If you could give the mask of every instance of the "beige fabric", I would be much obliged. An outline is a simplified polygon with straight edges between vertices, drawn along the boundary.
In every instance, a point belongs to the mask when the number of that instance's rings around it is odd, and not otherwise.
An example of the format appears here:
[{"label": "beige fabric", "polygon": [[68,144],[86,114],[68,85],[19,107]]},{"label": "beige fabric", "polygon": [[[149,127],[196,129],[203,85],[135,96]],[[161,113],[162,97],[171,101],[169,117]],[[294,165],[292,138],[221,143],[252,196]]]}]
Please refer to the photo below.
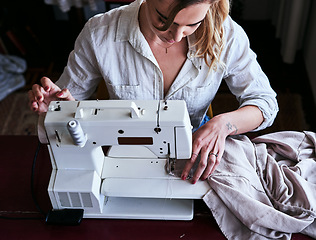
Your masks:
[{"label": "beige fabric", "polygon": [[203,199],[211,210],[221,230],[228,239],[291,239],[291,233],[301,232],[316,238],[316,225],[314,221],[316,214],[316,178],[315,133],[307,132],[278,132],[257,138],[252,141],[245,136],[229,137],[226,142],[226,149],[222,161],[214,173],[208,180],[212,189]]}]

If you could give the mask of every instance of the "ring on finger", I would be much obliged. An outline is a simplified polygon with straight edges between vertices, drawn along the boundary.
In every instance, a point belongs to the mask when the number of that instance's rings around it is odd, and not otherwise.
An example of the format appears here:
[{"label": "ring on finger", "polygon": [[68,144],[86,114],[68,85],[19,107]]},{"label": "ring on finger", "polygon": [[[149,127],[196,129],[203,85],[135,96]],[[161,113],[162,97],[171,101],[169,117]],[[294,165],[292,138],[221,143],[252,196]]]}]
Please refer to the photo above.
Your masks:
[{"label": "ring on finger", "polygon": [[212,155],[214,155],[217,159],[218,156],[219,155],[212,152],[211,153],[210,151],[209,156]]}]

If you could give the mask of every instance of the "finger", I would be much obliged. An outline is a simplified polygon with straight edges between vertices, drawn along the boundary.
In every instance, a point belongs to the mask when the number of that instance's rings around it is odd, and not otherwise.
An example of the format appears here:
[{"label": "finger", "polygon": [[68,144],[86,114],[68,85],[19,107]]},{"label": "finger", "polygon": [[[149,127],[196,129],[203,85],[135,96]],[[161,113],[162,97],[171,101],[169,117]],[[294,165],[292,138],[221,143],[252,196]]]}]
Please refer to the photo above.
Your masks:
[{"label": "finger", "polygon": [[218,155],[216,159],[215,165],[214,166],[210,174],[212,174],[218,166],[222,158],[224,152],[224,148],[219,148],[217,155]]},{"label": "finger", "polygon": [[191,158],[186,164],[182,175],[182,179],[186,179],[188,176],[190,171],[193,167],[197,159],[199,152],[200,154],[200,162],[204,160],[203,159],[205,160],[207,153],[204,152],[206,151],[202,151],[203,145],[205,145],[205,141],[200,135],[196,134],[193,136],[192,151],[194,153]]},{"label": "finger", "polygon": [[195,171],[194,175],[192,179],[192,184],[195,184],[201,176],[207,167],[208,163],[207,162],[207,157],[203,156],[202,157],[202,153],[201,156],[200,161]]},{"label": "finger", "polygon": [[224,151],[224,147],[217,143],[214,148],[213,151],[210,152],[208,165],[205,171],[201,177],[201,180],[204,180],[211,176],[211,175],[215,170],[219,164],[221,160]]},{"label": "finger", "polygon": [[57,97],[62,99],[71,101],[75,100],[71,94],[68,89],[64,89],[62,90],[56,94]]},{"label": "finger", "polygon": [[214,161],[216,161],[216,157],[214,155],[210,155],[211,151],[212,148],[214,150],[212,151],[217,151],[215,138],[211,138],[213,139],[208,140],[209,142],[207,146],[201,148],[201,158],[198,166],[196,170],[192,179],[192,183],[194,184],[199,179],[205,180],[207,178],[204,176],[208,176],[210,173],[214,165]]},{"label": "finger", "polygon": [[40,81],[41,81],[42,86],[45,91],[48,92],[53,89],[54,89],[56,85],[47,77],[42,77]]},{"label": "finger", "polygon": [[198,155],[197,153],[193,152],[191,158],[188,160],[187,161],[181,175],[181,179],[184,180],[186,180],[189,175],[189,173],[194,164],[197,159]]},{"label": "finger", "polygon": [[193,133],[192,142],[192,152],[197,153],[198,153],[202,150],[201,149],[205,144],[205,139],[207,138],[207,134],[206,136],[203,130],[202,132],[199,128],[199,130]]},{"label": "finger", "polygon": [[28,90],[29,105],[29,106],[32,111],[36,111],[38,109],[38,105],[37,100],[36,101],[34,94],[33,95],[33,91],[30,90],[29,92]]},{"label": "finger", "polygon": [[[200,161],[199,163],[192,179],[192,183],[195,184],[202,174],[207,164],[207,156],[208,152],[206,147],[205,146],[208,141],[205,139],[201,138],[199,134],[195,134],[193,138],[193,144],[192,150],[193,148],[193,153],[200,153]],[[182,179],[186,179],[190,171],[193,167],[195,163],[197,158],[196,156],[192,156],[190,160],[190,161],[187,162],[183,172]]]},{"label": "finger", "polygon": [[213,153],[215,152],[210,152],[208,159],[208,163],[206,168],[201,177],[201,180],[205,180],[207,178],[212,174],[219,162],[218,158],[218,154]]},{"label": "finger", "polygon": [[34,94],[32,90],[29,90],[28,93],[29,104],[30,104],[35,101],[36,101]]},{"label": "finger", "polygon": [[44,91],[43,87],[37,84],[34,84],[32,87],[32,91],[34,95],[34,100],[41,102],[44,100],[44,95],[45,91]]}]

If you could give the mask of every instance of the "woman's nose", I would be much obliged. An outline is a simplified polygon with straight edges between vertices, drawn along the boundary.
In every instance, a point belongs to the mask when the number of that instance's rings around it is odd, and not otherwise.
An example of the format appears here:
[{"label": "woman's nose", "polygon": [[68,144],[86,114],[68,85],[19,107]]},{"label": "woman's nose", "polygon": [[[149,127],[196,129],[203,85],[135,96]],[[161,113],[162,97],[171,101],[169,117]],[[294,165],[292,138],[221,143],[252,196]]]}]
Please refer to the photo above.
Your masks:
[{"label": "woman's nose", "polygon": [[175,42],[179,42],[181,41],[184,36],[185,38],[184,29],[183,27],[176,26],[174,26],[169,30],[172,37]]}]

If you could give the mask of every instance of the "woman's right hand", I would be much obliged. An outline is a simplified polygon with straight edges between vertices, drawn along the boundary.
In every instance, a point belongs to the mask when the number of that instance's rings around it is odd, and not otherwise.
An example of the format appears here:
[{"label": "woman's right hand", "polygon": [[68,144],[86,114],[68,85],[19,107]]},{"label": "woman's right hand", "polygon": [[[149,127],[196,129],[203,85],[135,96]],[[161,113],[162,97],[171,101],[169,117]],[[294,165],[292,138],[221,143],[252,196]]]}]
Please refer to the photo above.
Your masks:
[{"label": "woman's right hand", "polygon": [[46,112],[47,112],[48,106],[51,101],[62,100],[66,100],[70,101],[75,100],[71,94],[68,89],[62,89],[62,90],[56,85],[48,78],[47,77],[43,77],[40,81],[41,81],[41,85],[35,83],[32,87],[32,91],[31,89],[28,93],[29,99],[29,105],[32,111],[36,112],[39,114]]}]

